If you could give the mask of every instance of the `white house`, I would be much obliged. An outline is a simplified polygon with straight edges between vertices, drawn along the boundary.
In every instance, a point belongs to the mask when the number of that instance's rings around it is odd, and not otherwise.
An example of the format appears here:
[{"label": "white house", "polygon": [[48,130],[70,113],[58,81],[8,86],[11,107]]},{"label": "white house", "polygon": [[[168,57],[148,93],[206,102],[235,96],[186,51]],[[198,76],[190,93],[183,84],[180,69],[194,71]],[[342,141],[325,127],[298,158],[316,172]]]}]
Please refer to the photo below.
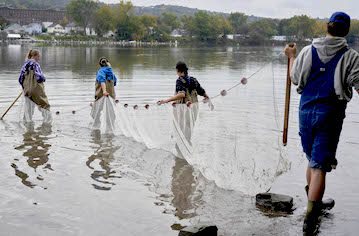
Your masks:
[{"label": "white house", "polygon": [[187,33],[183,30],[176,29],[172,31],[169,36],[172,37],[184,37],[186,34]]},{"label": "white house", "polygon": [[24,30],[29,34],[38,34],[42,33],[42,27],[41,25],[36,23],[33,23],[28,25],[22,26],[26,29]]},{"label": "white house", "polygon": [[65,29],[59,24],[53,23],[55,24],[50,25],[47,29],[49,34],[54,34],[56,33],[63,34],[65,33]]},{"label": "white house", "polygon": [[8,34],[7,37],[8,40],[16,40],[21,39],[21,35],[19,34]]},{"label": "white house", "polygon": [[26,29],[18,24],[11,24],[13,25],[8,25],[10,26],[6,27],[4,31],[8,33],[17,34],[22,34],[26,33]]},{"label": "white house", "polygon": [[42,22],[42,26],[47,29],[47,28],[53,24],[53,22]]},{"label": "white house", "polygon": [[95,36],[97,36],[97,34],[94,28],[88,27],[86,29],[86,35]]},{"label": "white house", "polygon": [[286,41],[287,40],[287,36],[274,36],[273,35],[272,40],[279,41]]},{"label": "white house", "polygon": [[110,31],[102,36],[105,38],[115,37],[114,36],[114,32],[112,31]]},{"label": "white house", "polygon": [[[64,29],[66,34],[73,33],[75,33],[84,32],[84,28],[79,26],[74,23],[69,23],[71,24],[66,25]],[[86,35],[97,36],[97,35],[94,28],[88,27],[86,27]]]},{"label": "white house", "polygon": [[65,28],[65,32],[66,34],[79,32],[83,32],[83,27],[80,27],[78,26],[74,23],[70,23],[66,25]]}]

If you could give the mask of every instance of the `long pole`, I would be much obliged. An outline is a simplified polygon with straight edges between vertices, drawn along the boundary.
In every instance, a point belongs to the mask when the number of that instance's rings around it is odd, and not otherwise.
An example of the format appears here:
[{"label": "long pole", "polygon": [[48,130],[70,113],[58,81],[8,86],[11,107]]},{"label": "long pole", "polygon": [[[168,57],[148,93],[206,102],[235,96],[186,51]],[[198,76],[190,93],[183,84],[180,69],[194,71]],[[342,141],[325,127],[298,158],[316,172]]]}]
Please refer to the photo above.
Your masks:
[{"label": "long pole", "polygon": [[[283,139],[283,145],[286,146],[287,144],[288,131],[289,117],[290,102],[291,88],[290,69],[290,58],[288,58],[287,71],[287,77],[286,90],[285,109],[284,120]],[[289,44],[289,47],[294,47],[294,44]]]},{"label": "long pole", "polygon": [[14,101],[8,108],[1,117],[0,120],[4,119],[3,118],[12,107],[20,97],[22,95],[23,91],[21,91],[21,92]]}]

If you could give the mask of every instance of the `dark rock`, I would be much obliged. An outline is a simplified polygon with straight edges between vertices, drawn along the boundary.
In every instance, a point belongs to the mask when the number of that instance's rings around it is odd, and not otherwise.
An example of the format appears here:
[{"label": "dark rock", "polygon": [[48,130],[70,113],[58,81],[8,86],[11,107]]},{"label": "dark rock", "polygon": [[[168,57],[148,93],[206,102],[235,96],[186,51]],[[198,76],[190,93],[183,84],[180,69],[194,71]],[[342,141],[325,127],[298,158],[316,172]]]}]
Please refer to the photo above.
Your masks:
[{"label": "dark rock", "polygon": [[202,224],[195,225],[186,227],[181,230],[180,231],[179,236],[217,236],[218,229],[215,225],[202,223]]},{"label": "dark rock", "polygon": [[288,213],[292,212],[293,204],[293,198],[289,196],[277,194],[269,193],[261,193],[256,195],[256,205],[261,209],[263,209],[276,212],[284,212]]}]

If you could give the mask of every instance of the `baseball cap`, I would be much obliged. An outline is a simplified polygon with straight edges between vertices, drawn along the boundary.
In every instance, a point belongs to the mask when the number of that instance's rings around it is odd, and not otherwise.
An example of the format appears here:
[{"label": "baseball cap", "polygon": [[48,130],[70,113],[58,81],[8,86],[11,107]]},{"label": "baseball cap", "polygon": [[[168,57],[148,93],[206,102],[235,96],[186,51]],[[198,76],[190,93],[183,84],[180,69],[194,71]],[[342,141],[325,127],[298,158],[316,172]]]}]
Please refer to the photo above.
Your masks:
[{"label": "baseball cap", "polygon": [[337,22],[335,23],[343,24],[349,31],[350,26],[350,22],[351,22],[349,15],[345,14],[347,13],[341,12],[335,12],[330,18],[328,22],[328,23],[333,22]]}]

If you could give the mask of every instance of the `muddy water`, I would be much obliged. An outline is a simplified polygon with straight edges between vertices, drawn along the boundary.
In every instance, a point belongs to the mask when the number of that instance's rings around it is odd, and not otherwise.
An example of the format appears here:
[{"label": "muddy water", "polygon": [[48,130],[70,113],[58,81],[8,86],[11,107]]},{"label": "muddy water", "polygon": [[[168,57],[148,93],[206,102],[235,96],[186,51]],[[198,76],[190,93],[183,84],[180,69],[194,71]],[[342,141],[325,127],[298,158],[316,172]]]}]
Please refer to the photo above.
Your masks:
[{"label": "muddy water", "polygon": [[[210,94],[217,94],[221,89],[229,87],[238,81],[238,77],[250,75],[264,64],[267,59],[274,57],[281,51],[280,47],[254,48],[231,47],[221,48],[195,48],[165,47],[143,48],[103,47],[67,47],[47,45],[0,45],[0,76],[2,92],[0,96],[0,111],[4,111],[20,91],[17,79],[25,55],[30,46],[41,50],[41,66],[47,79],[46,88],[53,112],[60,111],[60,115],[54,115],[54,122],[52,126],[43,125],[39,122],[25,126],[18,122],[19,118],[15,106],[0,124],[0,172],[2,177],[0,181],[0,235],[177,235],[178,231],[171,229],[174,224],[187,225],[203,222],[212,222],[219,226],[219,235],[300,235],[306,202],[304,189],[306,161],[300,150],[300,143],[297,134],[296,106],[299,98],[292,89],[292,108],[289,141],[285,156],[292,162],[290,170],[283,174],[274,182],[271,192],[293,195],[296,209],[293,214],[282,217],[269,217],[255,208],[253,197],[231,188],[225,189],[217,187],[214,181],[208,181],[196,168],[189,165],[186,161],[161,150],[149,150],[142,144],[119,135],[104,135],[83,124],[89,120],[89,104],[92,100],[98,57],[108,56],[119,79],[117,91],[119,99],[143,104],[165,98],[173,93],[175,77],[174,65],[179,60],[187,61],[193,74],[198,78]],[[324,217],[320,228],[322,235],[355,235],[359,229],[358,210],[358,159],[359,137],[358,94],[349,105],[337,156],[339,163],[338,169],[329,175],[326,195],[336,199],[336,207]],[[263,91],[263,98],[273,99],[273,91],[267,85],[275,78],[277,98],[284,94],[286,63],[285,58],[279,57],[272,62],[273,74],[264,75],[266,79],[247,90],[248,95],[257,88]],[[243,105],[244,111],[251,112],[254,106],[261,106],[254,97],[252,103]],[[283,99],[278,98],[276,105],[283,106]],[[70,111],[83,109],[74,115]]]}]

